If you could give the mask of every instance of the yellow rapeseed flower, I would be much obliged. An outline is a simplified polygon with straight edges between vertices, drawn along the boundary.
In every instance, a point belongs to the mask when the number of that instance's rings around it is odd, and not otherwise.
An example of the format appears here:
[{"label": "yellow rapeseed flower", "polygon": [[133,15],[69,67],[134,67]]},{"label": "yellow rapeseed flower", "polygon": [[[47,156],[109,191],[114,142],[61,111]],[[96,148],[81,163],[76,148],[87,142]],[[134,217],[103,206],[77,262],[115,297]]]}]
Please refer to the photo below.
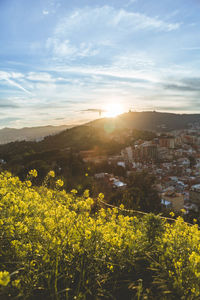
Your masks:
[{"label": "yellow rapeseed flower", "polygon": [[34,169],[29,171],[29,175],[34,176],[32,177],[37,177],[38,173],[37,175],[37,170]]},{"label": "yellow rapeseed flower", "polygon": [[31,187],[32,184],[30,180],[28,180],[27,182],[26,180],[26,185],[29,187]]},{"label": "yellow rapeseed flower", "polygon": [[0,285],[5,286],[7,286],[10,281],[10,277],[9,272],[5,271],[0,271]]},{"label": "yellow rapeseed flower", "polygon": [[55,172],[52,170],[48,172],[48,176],[54,178],[55,176]]},{"label": "yellow rapeseed flower", "polygon": [[64,183],[61,179],[59,179],[56,181],[56,185],[60,187],[61,187],[65,184]]}]

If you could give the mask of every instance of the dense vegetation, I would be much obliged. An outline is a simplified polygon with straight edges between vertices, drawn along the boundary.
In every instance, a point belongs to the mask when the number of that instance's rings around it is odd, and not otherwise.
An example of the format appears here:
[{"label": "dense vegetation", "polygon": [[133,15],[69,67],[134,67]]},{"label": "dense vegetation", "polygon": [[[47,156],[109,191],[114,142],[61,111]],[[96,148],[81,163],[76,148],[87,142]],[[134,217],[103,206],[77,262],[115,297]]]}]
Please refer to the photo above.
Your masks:
[{"label": "dense vegetation", "polygon": [[114,192],[110,190],[110,195],[106,195],[106,199],[112,204],[118,205],[123,204],[125,208],[132,209],[137,209],[141,210],[145,212],[152,212],[157,213],[161,211],[161,201],[157,191],[154,186],[156,181],[156,177],[147,172],[143,171],[141,172],[135,172],[127,178],[127,186],[125,190],[119,189]]},{"label": "dense vegetation", "polygon": [[96,200],[90,199],[88,190],[80,197],[75,189],[68,193],[62,190],[63,182],[54,178],[55,173],[50,171],[41,187],[32,186],[31,182],[37,178],[37,173],[34,169],[29,174],[27,179],[23,182],[9,173],[1,173],[0,178],[0,299],[7,299],[118,299],[200,299],[200,232],[197,225],[187,225],[180,216],[174,221],[167,220],[152,214],[136,215],[123,209],[122,205],[119,209],[102,207],[103,197],[102,193]]}]

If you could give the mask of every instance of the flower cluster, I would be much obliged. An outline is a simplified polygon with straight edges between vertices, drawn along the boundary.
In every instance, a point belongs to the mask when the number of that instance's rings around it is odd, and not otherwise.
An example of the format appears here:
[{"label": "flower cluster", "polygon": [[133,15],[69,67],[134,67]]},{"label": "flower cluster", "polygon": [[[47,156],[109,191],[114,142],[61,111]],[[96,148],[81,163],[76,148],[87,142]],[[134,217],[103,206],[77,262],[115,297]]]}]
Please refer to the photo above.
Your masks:
[{"label": "flower cluster", "polygon": [[37,175],[37,170],[33,169],[34,170],[30,170],[29,173],[30,176],[37,177],[38,173]]},{"label": "flower cluster", "polygon": [[55,177],[55,173],[52,169],[50,172],[49,170],[48,176],[54,178]]},{"label": "flower cluster", "polygon": [[[129,299],[138,298],[138,288],[143,299],[167,299],[166,294],[175,294],[178,299],[200,299],[200,232],[196,223],[190,227],[179,217],[169,224],[152,214],[141,217],[129,215],[123,211],[123,205],[118,208],[103,208],[90,197],[88,190],[81,196],[77,196],[77,190],[72,190],[69,194],[65,190],[49,189],[45,186],[35,187],[22,181],[8,173],[1,173],[0,179],[0,249],[1,269],[6,271],[0,271],[0,295],[11,298],[32,299],[38,299],[38,294],[41,299],[48,299],[50,294],[52,299],[109,299],[109,294],[114,299]],[[56,185],[61,188],[64,182],[58,178]],[[55,175],[52,170],[47,176],[54,177]],[[33,171],[29,175],[33,176],[37,174]],[[99,199],[103,199],[103,194],[99,194]],[[99,209],[94,209],[97,205]],[[120,293],[123,297],[119,298]]]},{"label": "flower cluster", "polygon": [[3,286],[7,286],[10,281],[10,277],[9,272],[5,271],[0,271],[0,285]]}]

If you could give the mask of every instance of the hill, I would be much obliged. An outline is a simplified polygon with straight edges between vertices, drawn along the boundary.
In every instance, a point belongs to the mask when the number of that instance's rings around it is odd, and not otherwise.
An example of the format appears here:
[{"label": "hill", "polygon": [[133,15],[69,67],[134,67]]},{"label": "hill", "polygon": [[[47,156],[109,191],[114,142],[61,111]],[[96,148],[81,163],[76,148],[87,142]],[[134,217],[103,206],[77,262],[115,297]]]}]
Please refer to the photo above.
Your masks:
[{"label": "hill", "polygon": [[1,170],[8,170],[22,179],[26,177],[28,170],[33,169],[37,169],[39,174],[38,179],[38,185],[42,182],[47,172],[52,169],[64,178],[68,188],[71,188],[79,186],[81,191],[85,188],[90,188],[92,184],[92,180],[90,176],[86,177],[85,176],[91,166],[89,166],[83,162],[80,151],[83,150],[92,150],[95,156],[103,156],[104,158],[110,155],[118,154],[125,147],[134,142],[134,140],[141,139],[150,140],[156,135],[150,131],[132,130],[126,130],[128,129],[113,126],[113,119],[104,119],[103,126],[96,126],[95,122],[71,128],[53,136],[49,136],[38,142],[25,141],[9,143],[5,145],[0,145],[0,158],[2,163],[0,165]]},{"label": "hill", "polygon": [[60,132],[70,128],[74,126],[66,125],[56,126],[52,126],[48,125],[50,126],[31,127],[27,127],[19,129],[11,128],[6,128],[0,129],[0,144],[6,144],[11,142],[20,141],[25,141],[23,140],[30,141],[39,141],[43,139],[45,137],[49,135],[54,135]]},{"label": "hill", "polygon": [[90,146],[94,146],[96,145],[105,143],[109,140],[115,136],[119,135],[126,130],[131,130],[133,129],[145,131],[158,131],[156,132],[169,131],[179,129],[185,129],[190,128],[195,125],[200,125],[200,114],[175,114],[171,113],[149,112],[128,112],[130,113],[125,113],[115,118],[104,118],[93,121],[83,125],[78,126],[62,132],[54,136],[50,136],[45,138],[38,146],[44,147],[48,145],[48,148],[59,148],[72,147],[76,148],[77,146],[81,149],[90,149]]},{"label": "hill", "polygon": [[5,168],[10,170],[18,175],[20,171],[33,167],[41,169],[42,165],[46,170],[56,166],[63,167],[71,166],[71,170],[76,167],[72,165],[72,161],[79,161],[78,156],[77,156],[81,150],[93,150],[96,155],[111,155],[119,153],[121,149],[129,145],[135,140],[141,138],[148,140],[153,138],[155,134],[148,131],[135,130],[127,131],[127,129],[113,127],[113,120],[104,120],[104,126],[98,126],[94,123],[87,124],[75,127],[64,131],[54,136],[49,136],[38,142],[23,141],[10,143],[0,146],[0,158],[6,162]]},{"label": "hill", "polygon": [[99,119],[77,127],[64,131],[57,135],[48,137],[43,140],[40,144],[41,148],[47,147],[51,149],[68,147],[77,148],[85,150],[90,149],[95,146],[104,145],[112,139],[117,140],[117,136],[119,137],[124,135],[127,130],[152,131],[157,132],[170,131],[180,129],[187,129],[196,126],[200,125],[200,114],[175,114],[171,113],[149,112],[128,112],[130,113],[125,113],[115,118],[105,118]]},{"label": "hill", "polygon": [[[150,111],[142,112],[131,112],[125,113],[113,119],[109,119],[113,126],[117,128],[123,128],[143,130],[162,131],[168,131],[180,129],[185,129],[189,128],[193,125],[200,124],[200,114],[180,114]],[[106,123],[108,119],[100,119],[89,123],[93,126],[102,127]]]}]

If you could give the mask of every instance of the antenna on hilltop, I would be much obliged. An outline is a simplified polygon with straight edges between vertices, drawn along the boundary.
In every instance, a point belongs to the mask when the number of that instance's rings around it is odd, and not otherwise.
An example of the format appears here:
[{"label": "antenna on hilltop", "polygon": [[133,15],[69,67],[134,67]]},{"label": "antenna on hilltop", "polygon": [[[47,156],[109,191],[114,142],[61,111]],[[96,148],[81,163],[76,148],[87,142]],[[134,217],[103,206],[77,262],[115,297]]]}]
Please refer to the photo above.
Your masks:
[{"label": "antenna on hilltop", "polygon": [[137,111],[133,106],[132,108],[130,107],[128,112],[130,113],[133,112],[137,112]]},{"label": "antenna on hilltop", "polygon": [[155,114],[156,110],[155,107],[152,107],[152,112],[154,112]]}]

